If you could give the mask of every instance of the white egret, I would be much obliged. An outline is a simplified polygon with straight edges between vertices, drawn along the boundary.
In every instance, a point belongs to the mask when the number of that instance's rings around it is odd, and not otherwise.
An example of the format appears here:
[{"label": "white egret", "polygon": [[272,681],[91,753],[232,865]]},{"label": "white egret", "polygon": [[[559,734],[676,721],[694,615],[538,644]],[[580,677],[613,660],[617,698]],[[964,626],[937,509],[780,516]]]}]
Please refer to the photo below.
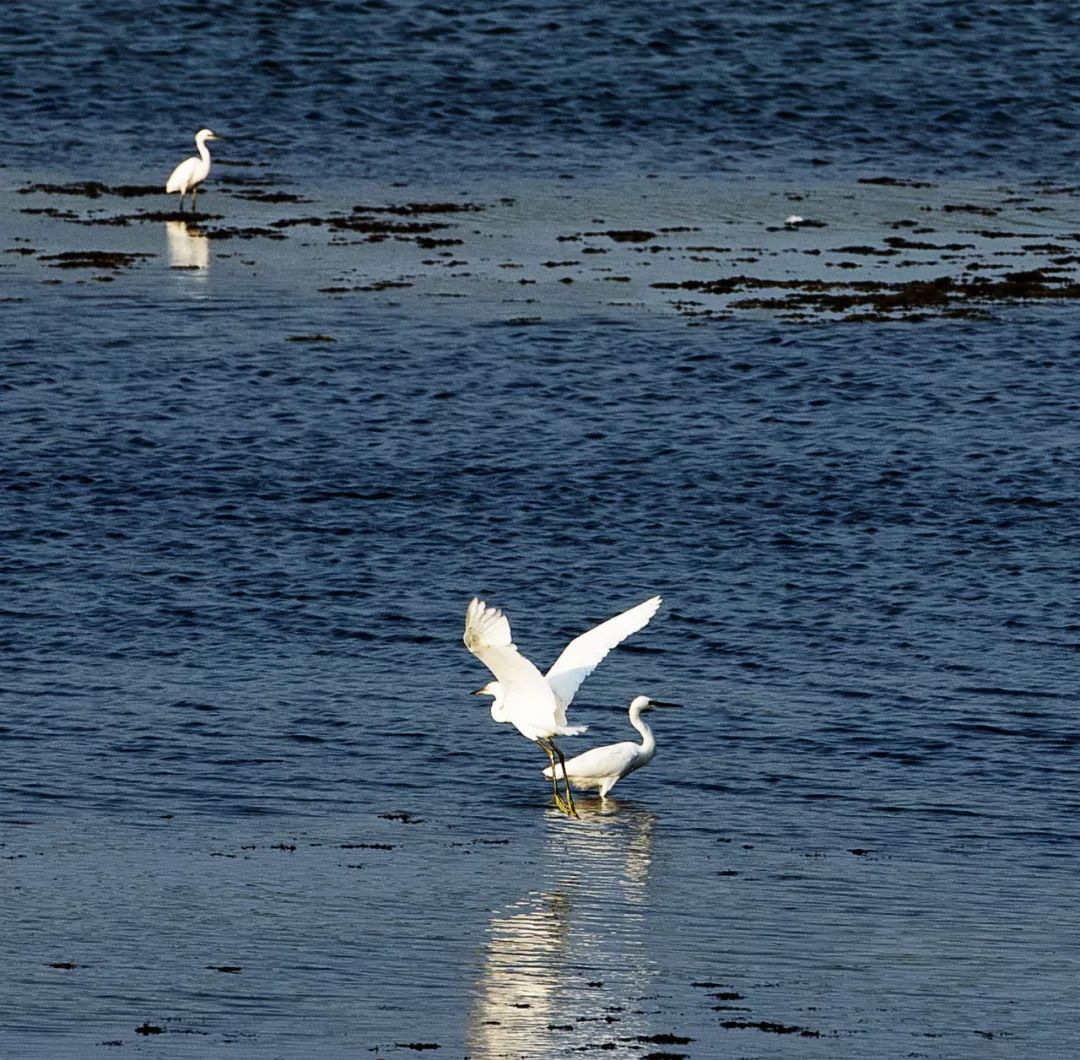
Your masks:
[{"label": "white egret", "polygon": [[[545,676],[518,651],[512,640],[509,622],[502,611],[474,598],[467,608],[464,642],[469,651],[482,661],[497,678],[474,693],[493,696],[491,715],[496,722],[510,722],[528,739],[538,743],[546,752],[551,766],[566,760],[552,737],[579,735],[588,727],[568,725],[566,711],[581,684],[611,650],[624,639],[647,624],[661,604],[661,598],[656,596],[604,622],[571,641]],[[552,775],[555,804],[565,813],[577,816],[569,784],[564,784],[566,799],[560,795],[556,778]]]},{"label": "white egret", "polygon": [[191,208],[194,213],[197,187],[209,175],[211,160],[210,154],[205,141],[223,139],[206,127],[197,132],[195,139],[198,155],[189,157],[177,165],[168,179],[165,188],[167,193],[180,192],[180,210],[183,211],[183,198],[189,191],[191,195]]},{"label": "white egret", "polygon": [[629,741],[593,748],[557,766],[553,763],[542,772],[553,780],[562,779],[580,790],[597,789],[602,800],[619,780],[638,769],[648,765],[655,755],[656,745],[651,729],[641,717],[642,713],[658,708],[675,708],[681,705],[652,699],[640,694],[629,703],[629,723],[643,736],[640,744]]}]

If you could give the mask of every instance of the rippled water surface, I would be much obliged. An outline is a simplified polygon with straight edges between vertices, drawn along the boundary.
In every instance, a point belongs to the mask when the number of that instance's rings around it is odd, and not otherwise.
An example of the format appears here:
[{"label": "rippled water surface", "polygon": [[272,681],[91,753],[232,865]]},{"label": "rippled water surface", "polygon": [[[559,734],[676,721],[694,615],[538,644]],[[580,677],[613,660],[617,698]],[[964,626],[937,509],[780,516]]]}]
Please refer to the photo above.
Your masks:
[{"label": "rippled water surface", "polygon": [[781,0],[731,0],[722,4],[668,3],[431,4],[407,0],[309,4],[286,0],[229,4],[194,0],[149,8],[135,0],[63,0],[49,5],[13,0],[5,6],[6,105],[21,118],[8,129],[15,159],[51,164],[79,153],[126,174],[170,128],[205,124],[243,136],[287,172],[370,176],[390,165],[409,175],[491,171],[493,166],[552,174],[561,168],[626,166],[695,173],[712,169],[784,173],[796,166],[884,164],[934,173],[1061,175],[1076,165],[1077,12],[1056,0],[987,5],[965,0],[808,1],[795,7]]},{"label": "rippled water surface", "polygon": [[[1076,47],[1061,4],[666,5],[172,4],[11,4],[6,11],[4,102],[15,116],[5,157],[1,273],[0,828],[0,1052],[14,1056],[334,1057],[356,1055],[510,1057],[1075,1057],[1080,929],[1080,718],[1077,714],[1080,322],[1073,303],[1003,305],[984,318],[794,324],[763,312],[703,321],[682,316],[640,276],[700,266],[674,233],[714,222],[727,254],[796,255],[823,274],[842,267],[804,233],[765,237],[796,185],[833,230],[927,213],[913,190],[877,192],[836,176],[871,170],[954,182],[925,200],[940,231],[947,201],[997,211],[1012,186],[1054,181],[1054,198],[1027,199],[973,250],[988,268],[1037,239],[1066,271],[1080,228],[1069,187]],[[572,821],[551,809],[543,755],[468,694],[488,677],[460,642],[465,605],[475,593],[508,611],[519,647],[544,667],[577,632],[658,592],[664,608],[589,678],[573,707],[578,749],[630,737],[624,705],[639,692],[685,705],[656,715],[657,759]],[[149,218],[118,224],[112,202],[10,190],[33,180],[158,182],[204,121],[237,134],[199,206],[256,227],[269,222],[229,190],[229,173],[312,197],[293,212],[348,211],[354,202],[478,204],[431,237],[359,239],[324,222],[245,235]],[[659,243],[561,242],[589,229],[654,228]],[[51,257],[94,250],[146,255],[116,267]]]}]

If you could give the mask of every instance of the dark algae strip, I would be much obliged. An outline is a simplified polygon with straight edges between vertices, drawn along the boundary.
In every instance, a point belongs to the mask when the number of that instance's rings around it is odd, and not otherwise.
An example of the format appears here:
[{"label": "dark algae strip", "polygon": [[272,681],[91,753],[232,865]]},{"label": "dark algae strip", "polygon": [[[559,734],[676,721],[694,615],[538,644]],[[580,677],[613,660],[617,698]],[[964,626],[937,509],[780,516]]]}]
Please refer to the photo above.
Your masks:
[{"label": "dark algae strip", "polygon": [[821,1032],[794,1025],[789,1025],[768,1021],[751,1021],[727,1020],[720,1024],[726,1029],[754,1029],[769,1033],[784,1035],[796,1035],[806,1038],[821,1038]]},{"label": "dark algae strip", "polygon": [[[724,295],[753,291],[787,292],[733,300],[729,308],[843,314],[852,320],[923,319],[926,314],[982,316],[988,306],[1042,300],[1068,300],[1080,298],[1080,283],[1054,275],[1055,270],[1034,269],[1007,274],[998,280],[987,279],[959,280],[950,277],[894,283],[879,281],[841,282],[763,279],[743,275],[710,281],[658,282],[653,287],[714,295]],[[695,306],[682,309],[693,315],[710,313]]]}]

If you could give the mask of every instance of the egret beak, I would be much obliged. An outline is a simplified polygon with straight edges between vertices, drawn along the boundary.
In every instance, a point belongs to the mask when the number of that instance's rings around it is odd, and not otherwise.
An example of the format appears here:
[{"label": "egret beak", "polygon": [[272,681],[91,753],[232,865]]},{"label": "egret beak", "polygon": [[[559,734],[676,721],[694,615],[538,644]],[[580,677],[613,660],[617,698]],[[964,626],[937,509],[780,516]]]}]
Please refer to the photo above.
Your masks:
[{"label": "egret beak", "polygon": [[481,688],[472,692],[471,694],[476,695],[483,695],[488,694],[485,689]]},{"label": "egret beak", "polygon": [[680,704],[662,701],[650,700],[650,706],[657,708],[663,708],[672,709],[676,708],[681,709],[682,705]]}]

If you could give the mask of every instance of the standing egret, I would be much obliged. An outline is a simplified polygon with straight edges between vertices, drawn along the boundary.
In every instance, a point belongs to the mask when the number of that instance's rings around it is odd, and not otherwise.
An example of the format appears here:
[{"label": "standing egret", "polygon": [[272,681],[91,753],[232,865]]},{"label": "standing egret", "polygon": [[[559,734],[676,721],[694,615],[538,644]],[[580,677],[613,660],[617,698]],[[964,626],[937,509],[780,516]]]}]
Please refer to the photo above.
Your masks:
[{"label": "standing egret", "polygon": [[657,708],[675,708],[681,705],[651,699],[640,694],[629,703],[629,722],[642,736],[642,744],[629,741],[593,748],[557,766],[553,764],[542,771],[555,782],[557,776],[580,790],[597,789],[602,800],[619,780],[636,770],[645,766],[654,758],[656,746],[652,731],[642,718],[642,713]]},{"label": "standing egret", "polygon": [[[582,682],[617,644],[647,624],[660,605],[661,599],[658,595],[602,623],[571,641],[545,676],[518,651],[512,640],[509,622],[502,611],[474,598],[467,608],[464,642],[469,651],[482,661],[497,678],[474,693],[493,696],[491,714],[495,722],[511,722],[526,738],[538,743],[546,752],[551,767],[566,760],[552,737],[578,735],[588,727],[567,725],[566,710]],[[555,805],[566,814],[577,816],[569,785],[564,783],[565,799],[560,795],[556,779],[552,776]]]},{"label": "standing egret", "polygon": [[211,160],[210,154],[205,141],[223,139],[207,128],[203,128],[194,136],[199,156],[189,157],[176,166],[168,180],[165,189],[167,193],[180,192],[180,211],[183,212],[183,198],[189,191],[191,195],[191,208],[194,213],[197,187],[209,175]]}]

